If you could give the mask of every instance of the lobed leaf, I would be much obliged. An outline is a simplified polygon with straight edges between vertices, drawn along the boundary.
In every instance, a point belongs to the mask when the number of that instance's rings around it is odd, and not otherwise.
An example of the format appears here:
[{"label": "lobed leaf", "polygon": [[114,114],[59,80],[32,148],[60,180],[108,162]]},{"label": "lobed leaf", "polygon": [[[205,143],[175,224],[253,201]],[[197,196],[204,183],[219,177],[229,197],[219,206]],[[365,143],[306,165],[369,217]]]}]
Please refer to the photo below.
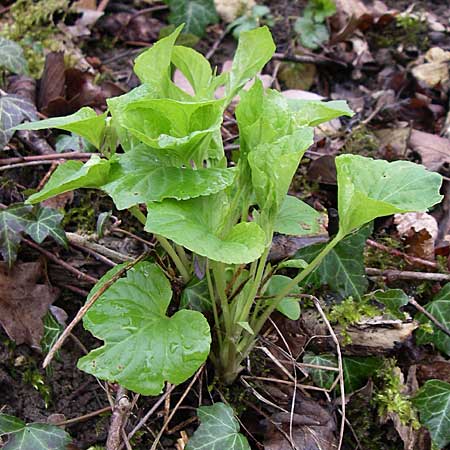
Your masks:
[{"label": "lobed leaf", "polygon": [[[156,395],[160,393],[166,381],[175,384],[182,383],[192,375],[208,357],[211,340],[209,326],[203,315],[197,311],[179,310],[170,318],[166,314],[172,295],[171,286],[161,269],[157,266],[148,262],[141,262],[127,272],[126,278],[122,278],[115,282],[94,304],[83,319],[85,328],[97,337],[105,341],[103,346],[92,351],[78,361],[78,368],[99,378],[119,383],[126,388],[145,395]],[[117,265],[103,277],[92,290],[88,299],[109,279],[122,267]]]},{"label": "lobed leaf", "polygon": [[438,193],[443,179],[439,174],[427,171],[423,166],[406,161],[396,161],[390,163],[384,160],[376,160],[356,155],[340,155],[335,159],[337,172],[338,188],[338,204],[340,233],[347,234],[376,218],[402,212],[424,211],[441,201],[442,196]]},{"label": "lobed leaf", "polygon": [[[305,371],[310,375],[315,385],[325,389],[330,389],[332,386],[338,373],[333,370],[329,370],[322,368],[315,368],[305,367]],[[338,368],[337,361],[335,355],[329,354],[321,354],[305,353],[303,357],[303,363],[319,366],[334,368]]]},{"label": "lobed leaf", "polygon": [[216,403],[211,406],[204,406],[197,409],[197,413],[201,423],[199,427],[189,441],[185,450],[198,450],[202,449],[215,450],[251,450],[246,437],[239,433],[239,423],[235,418],[232,408],[222,403]]},{"label": "lobed leaf", "polygon": [[377,301],[381,303],[386,307],[386,311],[394,317],[402,320],[405,318],[405,314],[399,310],[400,308],[408,304],[409,299],[403,290],[399,289],[390,289],[386,291],[377,291],[374,293],[374,297]]},{"label": "lobed leaf", "polygon": [[65,215],[54,209],[45,207],[39,207],[36,212],[34,219],[26,228],[27,233],[36,243],[41,243],[49,236],[53,238],[57,243],[65,247],[67,246],[67,239],[64,230],[61,226],[61,222]]},{"label": "lobed leaf", "polygon": [[10,72],[16,74],[21,74],[23,75],[28,73],[28,65],[26,60],[21,46],[15,42],[0,36],[0,67],[5,69]]},{"label": "lobed leaf", "polygon": [[72,132],[84,138],[97,148],[101,147],[103,137],[106,124],[106,113],[99,115],[91,107],[83,107],[78,111],[71,115],[51,118],[35,122],[25,123],[14,128],[14,130],[40,130],[50,128],[55,128],[67,131]]},{"label": "lobed leaf", "polygon": [[218,18],[213,0],[167,0],[170,8],[169,22],[177,25],[184,24],[184,32],[193,34],[199,37],[202,37],[205,31],[206,26],[217,22]]},{"label": "lobed leaf", "polygon": [[421,387],[416,395],[412,400],[414,405],[419,411],[421,423],[428,429],[432,438],[434,444],[439,448],[445,448],[450,442],[450,384],[439,380],[429,380]]},{"label": "lobed leaf", "polygon": [[349,394],[361,388],[366,384],[368,379],[383,365],[383,359],[376,357],[368,357],[351,356],[343,358],[343,368],[345,387],[346,394]]}]

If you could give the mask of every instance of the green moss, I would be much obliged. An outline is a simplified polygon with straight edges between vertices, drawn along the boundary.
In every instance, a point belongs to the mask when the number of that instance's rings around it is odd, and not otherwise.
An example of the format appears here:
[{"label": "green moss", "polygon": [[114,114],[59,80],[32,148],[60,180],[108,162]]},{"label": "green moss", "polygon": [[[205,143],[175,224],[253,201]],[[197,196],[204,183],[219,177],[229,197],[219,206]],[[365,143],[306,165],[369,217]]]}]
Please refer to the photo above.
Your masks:
[{"label": "green moss", "polygon": [[343,153],[347,153],[360,155],[367,156],[373,156],[374,153],[378,151],[379,147],[379,141],[373,132],[363,125],[363,126],[356,128],[347,139],[345,145],[343,149]]},{"label": "green moss", "polygon": [[62,50],[60,39],[54,39],[55,35],[59,32],[54,22],[55,13],[63,15],[67,13],[69,9],[69,0],[41,0],[37,1],[29,0],[17,0],[12,6],[10,10],[10,15],[11,21],[4,26],[0,33],[3,36],[18,43],[22,46],[26,58],[28,62],[31,75],[35,77],[39,77],[42,71],[44,60],[44,48],[53,51]]},{"label": "green moss", "polygon": [[52,394],[50,386],[46,382],[44,378],[37,369],[36,367],[30,365],[23,374],[23,382],[30,384],[34,387],[33,388],[37,390],[44,401],[46,409],[49,406],[52,400]]}]

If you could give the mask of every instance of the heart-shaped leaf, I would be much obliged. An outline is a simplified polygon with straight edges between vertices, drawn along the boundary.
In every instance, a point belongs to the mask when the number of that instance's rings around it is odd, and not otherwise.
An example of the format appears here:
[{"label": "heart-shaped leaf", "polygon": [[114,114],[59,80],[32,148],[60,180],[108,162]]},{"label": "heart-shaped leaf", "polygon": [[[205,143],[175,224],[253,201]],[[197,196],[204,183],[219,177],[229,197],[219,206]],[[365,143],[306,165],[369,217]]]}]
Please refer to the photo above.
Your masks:
[{"label": "heart-shaped leaf", "polygon": [[50,236],[59,244],[66,247],[67,245],[67,239],[64,231],[60,224],[65,215],[54,209],[43,207],[39,207],[37,210],[33,221],[29,223],[26,229],[27,234],[36,242],[39,243],[43,242],[46,237]]},{"label": "heart-shaped leaf", "polygon": [[25,123],[14,128],[16,130],[38,130],[50,128],[56,128],[72,132],[83,137],[97,148],[100,148],[106,124],[106,113],[99,115],[91,107],[84,107],[72,115],[51,118],[35,122]]},{"label": "heart-shaped leaf", "polygon": [[5,95],[0,97],[0,150],[2,150],[14,134],[14,127],[21,123],[24,119],[35,120],[37,119],[36,109],[34,105],[26,99],[16,95]]},{"label": "heart-shaped leaf", "polygon": [[438,193],[443,179],[439,174],[427,171],[423,166],[406,161],[396,161],[390,163],[384,160],[376,160],[356,155],[339,155],[335,160],[336,164],[338,185],[338,202],[340,233],[347,234],[378,217],[399,213],[417,211],[424,211],[441,201],[442,196]]},{"label": "heart-shaped leaf", "polygon": [[199,427],[189,441],[186,450],[244,450],[251,450],[246,437],[239,433],[239,423],[235,418],[232,408],[222,403],[216,403],[211,406],[205,406],[198,408],[197,413],[201,423]]},{"label": "heart-shaped leaf", "polygon": [[63,164],[59,165],[42,190],[32,195],[28,198],[26,203],[32,204],[40,202],[54,196],[79,188],[99,187],[107,182],[107,178],[110,168],[110,160],[101,159],[98,155],[93,155],[88,162],[84,164],[79,161],[69,161]]},{"label": "heart-shaped leaf", "polygon": [[[450,283],[447,283],[435,297],[432,301],[425,306],[426,310],[436,318],[441,323],[448,328],[450,327]],[[423,315],[420,315],[416,318],[422,323],[430,323],[433,328],[433,334],[427,333],[424,330],[418,329],[416,335],[417,343],[421,344],[432,343],[436,346],[436,348],[443,352],[448,356],[450,356],[450,337],[440,330]]]},{"label": "heart-shaped leaf", "polygon": [[419,410],[421,423],[425,425],[428,429],[431,435],[434,444],[439,448],[445,448],[450,442],[450,384],[439,380],[428,380],[419,390],[417,394],[412,400],[415,407]]},{"label": "heart-shaped leaf", "polygon": [[287,195],[281,206],[275,221],[274,230],[276,232],[288,235],[308,235],[320,232],[322,217],[316,210],[304,202],[293,196]]},{"label": "heart-shaped leaf", "polygon": [[3,68],[12,73],[19,74],[25,74],[28,72],[28,68],[26,59],[25,59],[23,51],[20,45],[14,42],[3,37],[0,37],[0,68]]},{"label": "heart-shaped leaf", "polygon": [[119,211],[140,203],[149,203],[155,201],[160,201],[166,198],[172,198],[183,200],[216,193],[231,185],[235,176],[235,171],[231,169],[216,169],[212,168],[193,170],[189,168],[169,167],[162,165],[160,160],[147,151],[143,149],[139,150],[133,150],[119,156],[119,164],[113,164],[109,179],[113,179],[101,188],[110,195]]},{"label": "heart-shaped leaf", "polygon": [[233,264],[244,264],[256,260],[263,252],[265,248],[265,232],[254,222],[237,224],[224,236],[219,235],[223,215],[227,210],[228,204],[224,196],[217,194],[207,197],[201,197],[185,201],[165,200],[160,203],[152,203],[148,205],[148,211],[147,222],[145,226],[146,231],[161,235],[185,247],[199,255],[208,257],[212,260]]},{"label": "heart-shaped leaf", "polygon": [[0,435],[9,434],[9,439],[7,443],[3,448],[5,450],[66,450],[67,446],[72,440],[68,434],[63,429],[49,424],[37,423],[26,424],[22,421],[13,416],[9,416],[4,414],[0,414]]},{"label": "heart-shaped leaf", "polygon": [[377,301],[381,303],[386,307],[386,311],[394,317],[403,320],[405,317],[405,313],[401,312],[399,309],[409,303],[409,299],[405,292],[400,289],[392,289],[385,291],[378,291],[374,293],[374,297]]},{"label": "heart-shaped leaf", "polygon": [[[106,342],[103,346],[92,351],[78,361],[78,368],[99,378],[120,383],[122,386],[145,395],[156,395],[160,393],[166,381],[175,384],[182,383],[192,375],[208,357],[211,340],[209,326],[203,315],[197,311],[179,310],[170,318],[166,314],[172,295],[171,286],[161,269],[157,266],[148,262],[141,262],[127,272],[127,276],[116,281],[94,304],[83,319],[85,328]],[[95,292],[122,267],[117,266],[105,275],[95,286],[90,295]]]}]

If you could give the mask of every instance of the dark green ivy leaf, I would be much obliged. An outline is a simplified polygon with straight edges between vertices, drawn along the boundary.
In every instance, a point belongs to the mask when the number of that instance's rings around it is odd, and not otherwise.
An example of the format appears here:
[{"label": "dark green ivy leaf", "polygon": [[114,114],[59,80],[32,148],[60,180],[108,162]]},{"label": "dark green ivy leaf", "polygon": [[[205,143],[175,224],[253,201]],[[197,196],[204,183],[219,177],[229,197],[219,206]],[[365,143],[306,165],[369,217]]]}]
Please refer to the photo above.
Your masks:
[{"label": "dark green ivy leaf", "polygon": [[375,357],[343,357],[343,368],[345,387],[346,394],[351,393],[363,387],[367,382],[368,378],[372,376],[382,365],[382,359]]},{"label": "dark green ivy leaf", "polygon": [[185,24],[183,31],[185,33],[190,33],[200,37],[204,34],[206,26],[217,22],[218,18],[213,0],[168,0],[171,13],[170,12],[169,20],[172,24],[179,25],[183,23]]},{"label": "dark green ivy leaf", "polygon": [[403,320],[405,318],[405,314],[399,309],[409,303],[409,297],[400,289],[391,289],[386,291],[378,291],[374,293],[375,299],[386,307],[386,311],[390,314],[396,318]]},{"label": "dark green ivy leaf", "polygon": [[53,238],[57,243],[67,248],[67,239],[64,231],[61,226],[61,222],[65,215],[54,209],[45,207],[38,207],[33,221],[29,223],[26,229],[27,234],[37,243],[41,243],[49,236]]},{"label": "dark green ivy leaf", "polygon": [[20,45],[14,42],[3,37],[0,37],[0,68],[3,68],[12,73],[17,74],[26,74],[28,71],[27,62],[24,56],[23,51]]}]

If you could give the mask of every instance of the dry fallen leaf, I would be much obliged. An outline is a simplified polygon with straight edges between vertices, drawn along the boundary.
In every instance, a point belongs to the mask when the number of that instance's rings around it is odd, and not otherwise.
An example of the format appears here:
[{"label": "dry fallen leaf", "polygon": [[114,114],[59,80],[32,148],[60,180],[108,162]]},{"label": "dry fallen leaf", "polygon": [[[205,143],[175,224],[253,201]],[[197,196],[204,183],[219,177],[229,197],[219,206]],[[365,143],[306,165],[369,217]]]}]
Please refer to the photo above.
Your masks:
[{"label": "dry fallen leaf", "polygon": [[413,213],[396,214],[394,217],[394,222],[397,226],[397,230],[399,234],[406,242],[408,246],[407,251],[408,253],[418,257],[433,260],[435,256],[435,244],[438,234],[438,225],[436,219],[429,214],[421,212],[411,212]]},{"label": "dry fallen leaf", "polygon": [[233,22],[237,18],[245,14],[251,10],[255,4],[255,0],[214,0],[215,7],[217,12],[222,19],[227,23]]},{"label": "dry fallen leaf", "polygon": [[57,298],[59,291],[45,282],[38,282],[43,276],[43,267],[41,262],[31,262],[29,263],[17,263],[9,272],[7,265],[3,263],[0,264],[0,323],[10,338],[18,344],[26,343],[35,348],[40,348],[40,343],[44,331],[43,318],[51,305]]},{"label": "dry fallen leaf", "polygon": [[446,173],[450,171],[450,140],[436,135],[413,129],[411,133],[409,144],[410,149],[421,157],[421,162],[428,170]]},{"label": "dry fallen leaf", "polygon": [[416,79],[421,82],[432,88],[440,84],[448,83],[450,77],[449,70],[450,52],[437,47],[433,47],[426,52],[425,57],[426,62],[417,66],[412,69],[412,72]]}]

